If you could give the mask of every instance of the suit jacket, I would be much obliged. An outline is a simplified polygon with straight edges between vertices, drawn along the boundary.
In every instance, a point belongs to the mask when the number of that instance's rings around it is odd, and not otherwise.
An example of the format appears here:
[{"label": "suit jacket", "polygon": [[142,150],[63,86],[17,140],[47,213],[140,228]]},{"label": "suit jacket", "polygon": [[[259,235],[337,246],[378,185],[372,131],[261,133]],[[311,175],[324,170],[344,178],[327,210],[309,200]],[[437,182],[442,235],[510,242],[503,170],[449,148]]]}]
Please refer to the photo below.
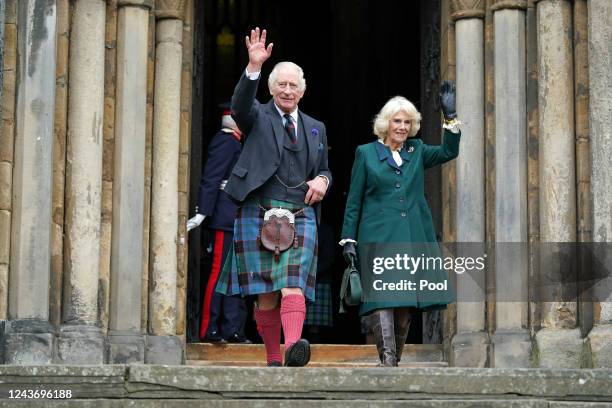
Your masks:
[{"label": "suit jacket", "polygon": [[228,194],[224,191],[220,190],[221,180],[227,180],[235,163],[238,159],[242,148],[241,144],[233,134],[219,131],[212,139],[208,147],[206,164],[203,171],[199,189],[198,213],[207,216],[206,222],[209,228],[227,231],[233,231],[233,226],[237,208],[236,204],[231,200]]},{"label": "suit jacket", "polygon": [[[278,112],[272,99],[266,104],[260,104],[255,98],[259,80],[251,80],[243,73],[236,87],[231,100],[232,116],[245,136],[245,140],[242,152],[229,178],[225,191],[236,200],[241,202],[253,191],[262,185],[274,175],[280,166],[283,143],[286,137],[281,117]],[[300,111],[299,116],[304,127],[309,153],[307,172],[308,178],[312,179],[319,175],[324,175],[329,179],[331,188],[332,177],[328,167],[327,139],[325,125],[321,122]]]}]

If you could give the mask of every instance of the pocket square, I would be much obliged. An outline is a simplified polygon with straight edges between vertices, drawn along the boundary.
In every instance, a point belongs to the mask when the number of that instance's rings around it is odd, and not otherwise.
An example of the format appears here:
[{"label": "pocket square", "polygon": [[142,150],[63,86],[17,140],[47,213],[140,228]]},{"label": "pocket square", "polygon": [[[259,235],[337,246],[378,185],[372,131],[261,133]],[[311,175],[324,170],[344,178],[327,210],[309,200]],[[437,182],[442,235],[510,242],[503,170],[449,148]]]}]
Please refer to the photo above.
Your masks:
[{"label": "pocket square", "polygon": [[324,147],[323,143],[320,142],[318,146],[318,149],[319,151],[324,149]]}]

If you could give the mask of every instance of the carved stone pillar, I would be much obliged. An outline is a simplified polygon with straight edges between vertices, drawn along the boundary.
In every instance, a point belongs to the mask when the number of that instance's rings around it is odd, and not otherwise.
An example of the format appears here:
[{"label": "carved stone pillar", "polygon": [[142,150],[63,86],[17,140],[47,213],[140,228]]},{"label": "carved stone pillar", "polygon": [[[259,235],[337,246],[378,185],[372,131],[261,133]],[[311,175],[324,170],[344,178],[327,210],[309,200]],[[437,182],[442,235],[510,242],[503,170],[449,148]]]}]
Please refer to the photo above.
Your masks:
[{"label": "carved stone pillar", "polygon": [[52,161],[55,96],[56,23],[57,18],[55,1],[21,0],[18,5],[18,34],[19,78],[15,116],[16,124],[14,155],[11,237],[10,248],[9,311],[5,339],[5,355],[7,364],[44,364],[52,362],[54,347],[54,331],[49,322],[49,298],[51,231]]},{"label": "carved stone pillar", "polygon": [[[485,2],[481,0],[455,0],[451,2],[452,17],[455,21],[456,43],[456,61],[457,113],[460,120],[466,122],[462,127],[462,133],[467,136],[462,139],[461,152],[457,160],[457,243],[485,243],[485,195],[484,146],[485,142],[484,127],[484,26]],[[457,333],[453,338],[451,344],[451,365],[458,366],[484,367],[488,360],[489,337],[485,330],[485,281],[483,273],[459,276],[457,280]]]},{"label": "carved stone pillar", "polygon": [[[590,112],[591,174],[593,209],[593,239],[596,250],[594,252],[597,260],[592,266],[600,269],[602,264],[609,272],[612,261],[609,250],[612,240],[612,214],[610,210],[610,197],[612,197],[612,165],[610,161],[612,154],[612,98],[610,94],[612,87],[612,3],[608,0],[589,0],[588,5],[588,59],[590,87]],[[595,326],[587,336],[592,356],[592,365],[597,368],[612,368],[612,276],[596,284],[598,313],[595,317]]]},{"label": "carved stone pillar", "polygon": [[141,319],[142,257],[143,252],[144,174],[146,119],[147,44],[149,13],[152,2],[148,0],[119,0],[118,5],[116,102],[115,119],[115,136],[111,265],[111,285],[108,341],[109,363],[128,363],[144,361],[144,339],[142,335]]},{"label": "carved stone pillar", "polygon": [[492,367],[529,367],[531,350],[530,336],[527,329],[528,235],[527,204],[527,132],[526,109],[526,62],[525,15],[526,1],[515,1],[501,0],[493,4],[495,49],[494,54],[495,78],[495,117],[496,139],[495,149],[496,171],[495,218],[496,228],[495,275],[496,279],[495,332],[492,341]]},{"label": "carved stone pillar", "polygon": [[[573,66],[572,23],[572,9],[570,0],[542,0],[537,2],[538,31],[539,97],[540,235],[540,278],[546,289],[554,287],[554,291],[548,290],[542,295],[542,329],[535,335],[538,351],[538,366],[550,368],[580,368],[583,342],[577,324],[577,302],[571,299],[577,295],[576,276],[569,276],[577,271],[572,265],[576,258],[568,244],[576,242],[576,205]],[[558,294],[564,294],[559,299]]]},{"label": "carved stone pillar", "polygon": [[70,50],[70,72],[68,110],[68,123],[69,129],[67,145],[66,193],[64,280],[62,324],[58,350],[59,363],[74,364],[103,364],[103,339],[98,323],[98,292],[100,240],[102,173],[102,121],[104,109],[104,52],[106,0],[79,0],[74,3],[71,27]]},{"label": "carved stone pillar", "polygon": [[150,289],[149,314],[149,331],[145,359],[147,363],[160,364],[181,364],[183,360],[182,341],[176,336],[177,252],[178,216],[178,192],[180,105],[182,58],[182,37],[183,23],[181,19],[183,1],[157,0],[156,15],[158,19],[156,27],[156,48],[153,143],[151,223],[150,264],[152,284]]}]

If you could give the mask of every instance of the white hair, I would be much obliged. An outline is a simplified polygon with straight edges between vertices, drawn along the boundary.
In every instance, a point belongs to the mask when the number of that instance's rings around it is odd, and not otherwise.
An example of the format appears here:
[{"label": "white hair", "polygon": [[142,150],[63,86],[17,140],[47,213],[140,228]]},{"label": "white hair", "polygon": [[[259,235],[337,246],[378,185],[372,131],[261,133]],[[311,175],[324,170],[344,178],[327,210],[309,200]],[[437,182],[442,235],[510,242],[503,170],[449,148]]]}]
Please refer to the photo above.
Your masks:
[{"label": "white hair", "polygon": [[291,68],[295,70],[298,74],[298,86],[301,91],[305,90],[306,86],[306,81],[304,77],[304,73],[301,67],[294,63],[289,61],[284,61],[276,64],[269,75],[268,80],[268,86],[271,87],[276,81],[279,69],[286,68]]},{"label": "white hair", "polygon": [[373,132],[380,140],[384,140],[387,137],[390,119],[396,114],[401,111],[405,112],[408,116],[411,124],[409,137],[414,137],[420,128],[421,115],[413,104],[405,98],[401,96],[395,96],[388,100],[379,113],[375,116],[373,124]]}]

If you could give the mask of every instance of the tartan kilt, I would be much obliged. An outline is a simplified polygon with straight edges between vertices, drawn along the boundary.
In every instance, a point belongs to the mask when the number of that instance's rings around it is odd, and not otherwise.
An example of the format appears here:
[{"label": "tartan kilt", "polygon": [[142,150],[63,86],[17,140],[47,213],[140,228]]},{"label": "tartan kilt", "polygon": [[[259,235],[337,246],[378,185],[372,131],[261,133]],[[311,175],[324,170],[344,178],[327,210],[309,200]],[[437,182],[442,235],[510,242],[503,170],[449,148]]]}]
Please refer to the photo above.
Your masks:
[{"label": "tartan kilt", "polygon": [[264,211],[260,205],[266,208],[279,207],[295,212],[304,206],[282,201],[264,198],[253,198],[247,200],[239,210],[234,223],[234,239],[216,287],[216,291],[225,295],[239,295],[243,297],[279,291],[283,288],[301,288],[307,301],[314,302],[315,298],[315,291],[318,247],[317,242],[317,232],[316,215],[313,207],[309,206],[305,208],[301,216],[296,216],[294,225],[298,239],[298,248],[291,247],[287,250],[281,253],[279,261],[275,262],[273,252],[261,248],[256,241],[263,222]]},{"label": "tartan kilt", "polygon": [[333,322],[332,317],[333,313],[332,308],[332,295],[331,284],[327,283],[316,283],[316,302],[307,304],[306,315],[304,325],[309,326],[325,326],[329,327],[333,326]]}]

